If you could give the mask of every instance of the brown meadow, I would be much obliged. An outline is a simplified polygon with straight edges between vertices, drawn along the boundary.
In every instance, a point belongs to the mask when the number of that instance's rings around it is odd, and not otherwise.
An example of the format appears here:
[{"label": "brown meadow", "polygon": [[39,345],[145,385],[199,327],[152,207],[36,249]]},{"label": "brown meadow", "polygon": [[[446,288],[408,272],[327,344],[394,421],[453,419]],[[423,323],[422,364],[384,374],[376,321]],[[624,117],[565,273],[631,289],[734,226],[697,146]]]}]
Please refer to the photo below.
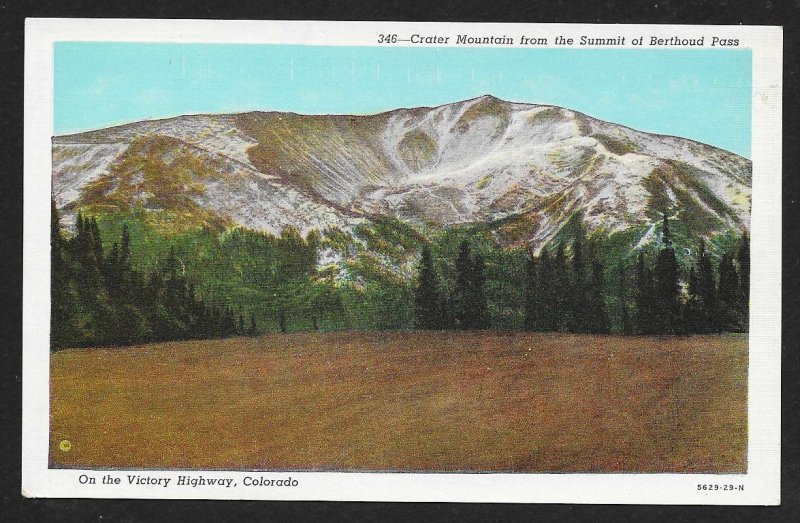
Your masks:
[{"label": "brown meadow", "polygon": [[[115,349],[70,349],[51,354],[51,467],[307,470],[593,472],[746,472],[747,439],[747,336],[635,337],[557,334],[493,333],[310,333],[155,344]],[[68,451],[58,449],[63,439],[72,443]]]}]

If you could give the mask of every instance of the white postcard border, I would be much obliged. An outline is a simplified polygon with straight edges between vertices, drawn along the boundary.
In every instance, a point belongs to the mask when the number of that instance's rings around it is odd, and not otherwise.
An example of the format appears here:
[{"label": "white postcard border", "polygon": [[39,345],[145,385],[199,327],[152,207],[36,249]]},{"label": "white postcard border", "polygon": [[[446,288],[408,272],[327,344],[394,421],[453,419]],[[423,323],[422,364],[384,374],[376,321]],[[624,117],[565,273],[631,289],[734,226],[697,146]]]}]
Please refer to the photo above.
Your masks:
[{"label": "white postcard border", "polygon": [[[781,27],[713,26],[357,22],[59,19],[28,19],[26,24],[25,69],[23,303],[23,381],[22,494],[31,497],[236,499],[582,503],[649,504],[779,504],[780,497],[781,206],[782,31]],[[689,474],[445,474],[317,472],[139,471],[147,476],[172,479],[172,486],[80,484],[82,473],[100,478],[105,472],[49,468],[49,234],[51,179],[51,137],[53,133],[53,43],[57,41],[131,41],[240,43],[375,46],[377,35],[390,33],[495,34],[535,34],[551,39],[560,34],[586,34],[597,37],[648,35],[691,38],[714,35],[740,39],[740,47],[752,49],[752,156],[753,168],[751,254],[752,275],[749,368],[749,421],[748,473],[739,475]],[[236,478],[237,488],[204,487],[182,488],[173,486],[180,474],[209,478]],[[295,487],[244,487],[246,477],[297,480]],[[743,484],[746,490],[729,492],[697,490],[700,484]],[[122,478],[136,471],[109,471]],[[434,48],[438,44],[415,44]]]}]

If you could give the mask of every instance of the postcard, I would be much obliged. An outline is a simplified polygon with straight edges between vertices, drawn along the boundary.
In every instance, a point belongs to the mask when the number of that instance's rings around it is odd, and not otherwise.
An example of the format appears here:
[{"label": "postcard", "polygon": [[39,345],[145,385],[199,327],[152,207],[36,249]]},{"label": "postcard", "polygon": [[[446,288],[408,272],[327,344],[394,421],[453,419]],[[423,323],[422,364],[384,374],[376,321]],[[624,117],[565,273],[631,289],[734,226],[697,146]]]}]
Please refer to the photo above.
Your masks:
[{"label": "postcard", "polygon": [[780,365],[782,32],[780,27],[170,20],[29,19],[26,27],[23,410],[23,496],[46,497],[770,505],[780,503]]}]

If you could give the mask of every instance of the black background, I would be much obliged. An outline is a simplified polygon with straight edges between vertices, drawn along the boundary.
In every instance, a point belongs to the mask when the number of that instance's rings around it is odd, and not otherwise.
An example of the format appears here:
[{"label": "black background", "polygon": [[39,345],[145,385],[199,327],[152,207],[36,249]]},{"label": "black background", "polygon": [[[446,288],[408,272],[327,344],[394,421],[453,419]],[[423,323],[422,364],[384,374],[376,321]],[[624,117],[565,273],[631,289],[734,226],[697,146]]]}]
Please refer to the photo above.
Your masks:
[{"label": "black background", "polygon": [[[479,1],[321,1],[193,0],[164,5],[157,0],[138,2],[128,0],[0,2],[0,145],[0,308],[3,328],[0,343],[0,368],[5,375],[0,383],[0,425],[3,429],[0,450],[2,456],[0,521],[245,521],[381,521],[388,520],[497,521],[520,520],[551,521],[719,521],[800,521],[798,464],[800,347],[797,336],[800,313],[797,278],[800,267],[796,226],[799,191],[797,114],[798,110],[797,60],[800,1],[676,1],[672,0],[630,1]],[[709,507],[483,504],[415,503],[368,503],[88,500],[23,499],[20,494],[21,430],[21,369],[23,113],[24,18],[29,17],[268,19],[503,22],[784,25],[783,180],[783,238],[782,507]]]}]

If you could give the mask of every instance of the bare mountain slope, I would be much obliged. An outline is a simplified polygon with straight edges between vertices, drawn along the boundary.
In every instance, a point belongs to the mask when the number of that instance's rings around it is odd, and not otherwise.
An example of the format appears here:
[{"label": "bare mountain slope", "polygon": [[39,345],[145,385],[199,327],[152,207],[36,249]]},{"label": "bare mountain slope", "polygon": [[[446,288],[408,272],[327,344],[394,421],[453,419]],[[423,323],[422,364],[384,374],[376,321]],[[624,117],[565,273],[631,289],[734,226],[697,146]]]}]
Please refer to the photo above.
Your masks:
[{"label": "bare mountain slope", "polygon": [[332,226],[343,228],[374,215],[387,215],[407,220],[444,225],[478,222],[499,223],[498,235],[505,243],[546,242],[565,224],[574,210],[582,209],[591,228],[615,231],[651,223],[664,211],[685,223],[698,236],[749,228],[751,162],[740,156],[686,139],[645,133],[603,121],[560,107],[505,102],[489,95],[433,108],[402,109],[370,116],[303,115],[274,112],[189,116],[137,123],[53,139],[53,190],[58,205],[69,215],[81,207],[121,209],[133,206],[187,227],[198,225],[238,225],[275,232],[290,224],[304,231]]}]

